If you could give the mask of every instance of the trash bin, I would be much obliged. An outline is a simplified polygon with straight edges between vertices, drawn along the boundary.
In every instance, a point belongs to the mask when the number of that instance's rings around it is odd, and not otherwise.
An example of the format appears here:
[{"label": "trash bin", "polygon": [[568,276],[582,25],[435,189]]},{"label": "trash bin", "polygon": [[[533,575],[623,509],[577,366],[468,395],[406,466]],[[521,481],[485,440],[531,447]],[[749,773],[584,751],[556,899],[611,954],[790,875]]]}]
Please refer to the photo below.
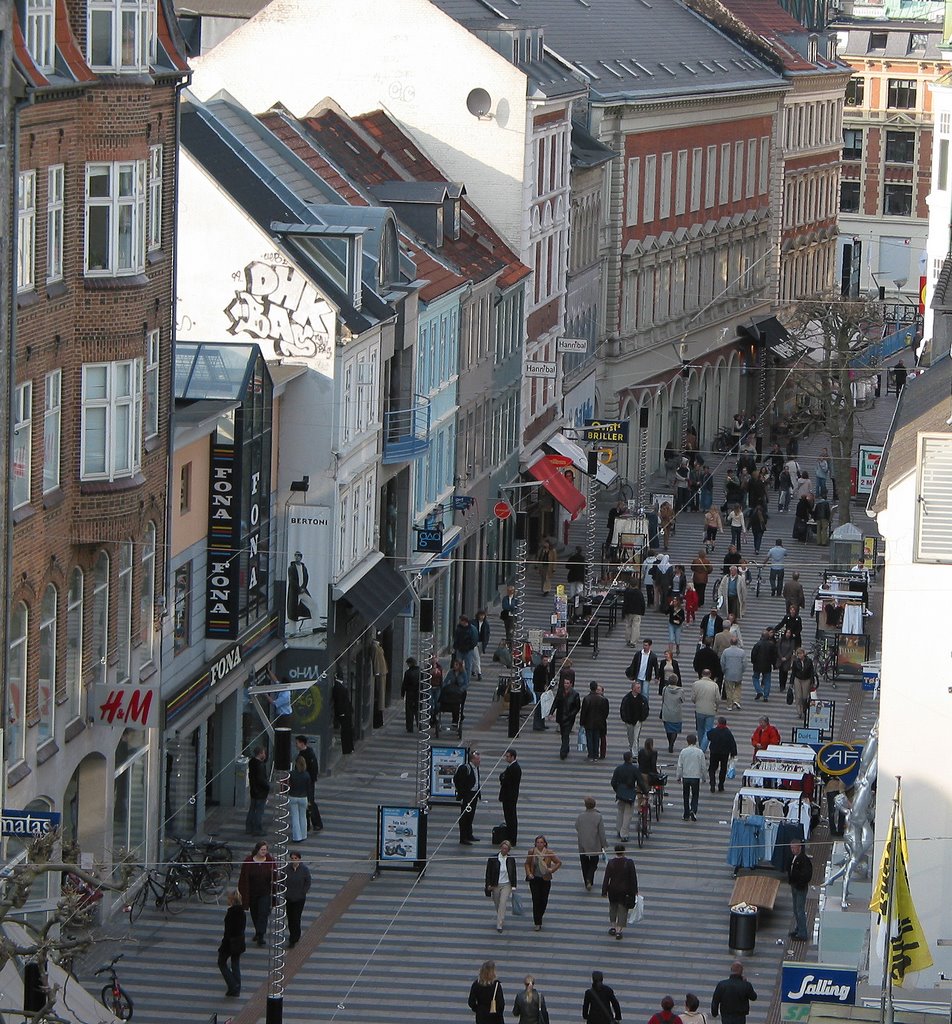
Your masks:
[{"label": "trash bin", "polygon": [[735,954],[750,953],[754,951],[756,942],[757,920],[757,908],[747,904],[738,904],[730,908],[729,933],[729,951]]}]

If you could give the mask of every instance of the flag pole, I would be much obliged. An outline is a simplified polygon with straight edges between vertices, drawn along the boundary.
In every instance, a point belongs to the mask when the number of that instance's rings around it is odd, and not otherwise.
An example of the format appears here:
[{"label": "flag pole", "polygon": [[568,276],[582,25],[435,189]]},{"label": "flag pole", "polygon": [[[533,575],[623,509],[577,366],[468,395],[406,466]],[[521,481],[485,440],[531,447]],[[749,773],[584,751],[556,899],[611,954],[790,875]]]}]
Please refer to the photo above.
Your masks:
[{"label": "flag pole", "polygon": [[892,807],[888,839],[890,845],[887,890],[885,928],[885,939],[883,951],[883,972],[881,998],[881,1011],[880,1018],[881,1024],[893,1024],[894,1020],[892,969],[892,952],[891,939],[897,859],[899,855],[899,812],[901,776],[896,776],[897,785]]}]

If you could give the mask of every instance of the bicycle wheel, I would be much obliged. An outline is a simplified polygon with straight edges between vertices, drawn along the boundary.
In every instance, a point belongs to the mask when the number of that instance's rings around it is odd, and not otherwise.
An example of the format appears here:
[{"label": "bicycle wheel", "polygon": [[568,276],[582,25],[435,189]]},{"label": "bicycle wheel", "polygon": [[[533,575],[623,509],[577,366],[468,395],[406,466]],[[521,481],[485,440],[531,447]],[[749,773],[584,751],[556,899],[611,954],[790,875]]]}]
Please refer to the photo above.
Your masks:
[{"label": "bicycle wheel", "polygon": [[210,865],[205,865],[198,869],[200,873],[197,887],[200,901],[204,903],[216,903],[224,892],[225,886],[225,879],[224,874],[216,874]]},{"label": "bicycle wheel", "polygon": [[147,901],[148,895],[151,890],[148,878],[142,886],[141,886],[132,900],[128,905],[128,910],[130,923],[134,923],[141,915]]},{"label": "bicycle wheel", "polygon": [[133,1005],[131,1000],[118,983],[114,985],[110,984],[103,987],[101,994],[101,1001],[104,1007],[120,1020],[127,1021],[132,1019],[133,1013]]},{"label": "bicycle wheel", "polygon": [[654,813],[656,822],[660,821],[663,809],[663,790],[656,788],[653,801]]},{"label": "bicycle wheel", "polygon": [[190,881],[181,871],[171,867],[166,876],[161,903],[164,910],[173,915],[181,913],[185,908],[185,904],[191,889]]},{"label": "bicycle wheel", "polygon": [[217,877],[221,877],[224,884],[229,881],[233,870],[234,856],[230,847],[224,844],[217,843],[207,848],[206,857],[206,864]]}]

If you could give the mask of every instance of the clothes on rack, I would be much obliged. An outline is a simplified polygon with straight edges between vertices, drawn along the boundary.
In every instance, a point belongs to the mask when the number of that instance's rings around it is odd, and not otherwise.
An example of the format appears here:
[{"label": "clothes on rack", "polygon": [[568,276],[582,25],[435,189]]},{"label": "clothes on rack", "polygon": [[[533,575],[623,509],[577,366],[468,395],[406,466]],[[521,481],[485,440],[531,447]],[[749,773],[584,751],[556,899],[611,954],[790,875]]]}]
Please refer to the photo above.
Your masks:
[{"label": "clothes on rack", "polygon": [[763,813],[766,819],[780,820],[786,818],[787,809],[785,802],[776,798],[770,798],[764,802]]},{"label": "clothes on rack", "polygon": [[804,843],[805,839],[803,825],[797,820],[792,821],[788,820],[778,824],[778,829],[771,862],[774,867],[786,874],[793,857],[789,849],[792,842]]},{"label": "clothes on rack", "polygon": [[780,823],[776,820],[771,820],[765,816],[764,833],[764,844],[765,848],[764,855],[765,860],[772,860],[774,850]]},{"label": "clothes on rack", "polygon": [[843,608],[843,617],[841,629],[842,633],[853,635],[859,635],[864,632],[863,619],[863,612],[862,605],[858,603],[847,603]]},{"label": "clothes on rack", "polygon": [[763,816],[751,815],[745,818],[737,818],[732,823],[730,841],[727,854],[727,863],[735,867],[755,867],[765,857],[765,822]]}]

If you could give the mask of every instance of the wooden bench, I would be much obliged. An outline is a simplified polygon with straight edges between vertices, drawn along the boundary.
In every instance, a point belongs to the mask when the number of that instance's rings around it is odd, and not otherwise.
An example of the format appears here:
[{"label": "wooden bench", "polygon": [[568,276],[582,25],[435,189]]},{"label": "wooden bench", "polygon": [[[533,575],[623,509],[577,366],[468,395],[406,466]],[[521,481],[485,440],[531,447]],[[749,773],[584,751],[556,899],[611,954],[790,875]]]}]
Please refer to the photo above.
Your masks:
[{"label": "wooden bench", "polygon": [[778,878],[765,875],[752,874],[738,877],[735,881],[730,899],[730,906],[744,903],[755,906],[759,909],[773,910],[780,887],[780,882]]}]

